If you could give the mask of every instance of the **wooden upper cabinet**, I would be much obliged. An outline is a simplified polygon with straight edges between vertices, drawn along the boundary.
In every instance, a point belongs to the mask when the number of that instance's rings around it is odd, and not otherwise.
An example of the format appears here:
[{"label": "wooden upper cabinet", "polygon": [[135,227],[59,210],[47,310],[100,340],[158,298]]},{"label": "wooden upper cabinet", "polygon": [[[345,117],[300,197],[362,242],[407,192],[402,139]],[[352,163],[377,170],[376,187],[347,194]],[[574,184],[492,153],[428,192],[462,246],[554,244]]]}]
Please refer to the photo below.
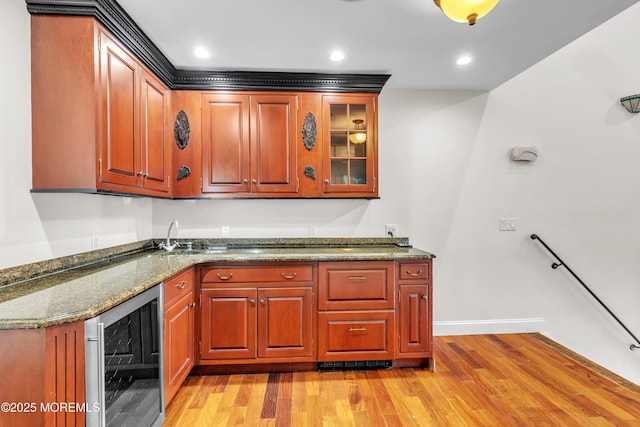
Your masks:
[{"label": "wooden upper cabinet", "polygon": [[150,72],[105,29],[92,17],[32,15],[32,167],[34,191],[61,191],[106,192],[162,196],[169,196],[169,161],[170,153],[167,138],[170,90]]},{"label": "wooden upper cabinet", "polygon": [[171,142],[169,136],[169,118],[170,92],[167,87],[151,73],[143,69],[142,74],[140,101],[141,99],[140,124],[141,131],[140,166],[143,187],[150,189],[165,192],[169,192],[171,171],[169,171]]},{"label": "wooden upper cabinet", "polygon": [[249,100],[247,95],[219,94],[202,95],[202,192],[222,193],[249,192],[250,164],[249,131]]},{"label": "wooden upper cabinet", "polygon": [[323,124],[322,129],[324,136],[323,172],[322,176],[323,186],[324,195],[355,197],[376,197],[378,193],[377,178],[377,128],[376,111],[377,95],[353,95],[329,95],[323,96],[322,104]]},{"label": "wooden upper cabinet", "polygon": [[103,32],[100,32],[100,71],[102,124],[101,129],[100,183],[120,184],[134,187],[138,185],[139,177],[140,151],[138,147],[140,142],[139,100],[139,90],[140,68],[136,60]]},{"label": "wooden upper cabinet", "polygon": [[263,193],[267,192],[282,193],[296,193],[298,188],[296,148],[296,130],[297,100],[295,95],[256,95],[250,97],[251,139],[252,159],[251,163],[252,175],[252,191]]},{"label": "wooden upper cabinet", "polygon": [[298,189],[296,146],[297,112],[297,95],[281,94],[202,94],[202,193],[260,193],[262,197],[267,193],[296,193]]},{"label": "wooden upper cabinet", "polygon": [[[140,66],[136,59],[105,33],[100,31],[100,71],[102,124],[101,131],[100,183],[120,185],[167,193],[169,189],[168,162],[169,148],[166,133],[168,118],[170,91],[157,78]],[[111,188],[106,184],[105,189]]]}]

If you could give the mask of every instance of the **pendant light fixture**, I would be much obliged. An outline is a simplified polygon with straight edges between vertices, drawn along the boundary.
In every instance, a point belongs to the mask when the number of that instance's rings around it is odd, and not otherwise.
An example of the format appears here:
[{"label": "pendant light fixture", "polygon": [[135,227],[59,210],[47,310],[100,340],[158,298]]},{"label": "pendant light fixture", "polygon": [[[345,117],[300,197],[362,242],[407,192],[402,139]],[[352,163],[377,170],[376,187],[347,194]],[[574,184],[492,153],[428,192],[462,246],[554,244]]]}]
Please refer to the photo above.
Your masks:
[{"label": "pendant light fixture", "polygon": [[356,119],[352,120],[354,125],[353,129],[357,132],[349,134],[350,141],[355,144],[361,144],[365,142],[367,138],[366,129],[364,125],[364,120],[360,119]]},{"label": "pendant light fixture", "polygon": [[500,0],[434,0],[434,3],[442,10],[444,14],[452,20],[457,22],[466,23],[470,25],[475,25],[476,21],[490,12],[498,2]]}]

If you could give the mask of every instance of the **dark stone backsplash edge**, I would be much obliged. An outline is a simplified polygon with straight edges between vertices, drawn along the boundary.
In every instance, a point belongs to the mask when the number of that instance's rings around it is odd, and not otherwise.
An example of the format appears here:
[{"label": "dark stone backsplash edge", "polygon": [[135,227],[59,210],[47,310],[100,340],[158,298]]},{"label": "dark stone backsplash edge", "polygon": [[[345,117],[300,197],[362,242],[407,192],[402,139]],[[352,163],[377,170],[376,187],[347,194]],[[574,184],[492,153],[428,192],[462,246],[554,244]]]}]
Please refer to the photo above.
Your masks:
[{"label": "dark stone backsplash edge", "polygon": [[[159,243],[165,240],[156,238],[70,255],[8,268],[0,270],[0,289],[26,281],[56,273],[114,259],[157,248]],[[409,246],[409,238],[217,238],[213,239],[191,238],[172,239],[172,241],[178,240],[181,244],[181,248],[186,248],[186,242],[192,242],[194,249],[206,249],[212,246],[225,246],[229,248],[240,248],[253,247],[268,248],[285,247],[289,248],[318,247],[378,246]]]}]

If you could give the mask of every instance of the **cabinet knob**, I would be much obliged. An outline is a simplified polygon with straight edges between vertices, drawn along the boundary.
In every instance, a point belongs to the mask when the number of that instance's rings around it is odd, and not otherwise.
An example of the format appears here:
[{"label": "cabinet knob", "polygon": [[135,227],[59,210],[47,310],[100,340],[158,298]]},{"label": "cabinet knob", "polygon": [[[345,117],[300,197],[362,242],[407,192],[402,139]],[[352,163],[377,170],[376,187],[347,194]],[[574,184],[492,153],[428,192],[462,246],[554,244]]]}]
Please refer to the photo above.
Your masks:
[{"label": "cabinet knob", "polygon": [[265,305],[265,300],[261,298],[259,301],[261,305]]},{"label": "cabinet knob", "polygon": [[251,305],[255,304],[255,299],[251,298],[253,299],[250,299],[249,301]]},{"label": "cabinet knob", "polygon": [[196,306],[195,302],[188,305],[191,307],[194,308]]},{"label": "cabinet knob", "polygon": [[233,273],[230,273],[226,276],[221,276],[220,272],[219,274],[218,272],[216,275],[219,280],[228,280],[232,278],[233,277]]},{"label": "cabinet knob", "polygon": [[257,180],[256,179],[252,179],[252,184],[257,184]]},{"label": "cabinet knob", "polygon": [[423,300],[428,301],[428,296],[427,295],[423,295],[422,298]]},{"label": "cabinet knob", "polygon": [[243,183],[246,184],[248,183],[248,180],[247,179],[243,179]]}]

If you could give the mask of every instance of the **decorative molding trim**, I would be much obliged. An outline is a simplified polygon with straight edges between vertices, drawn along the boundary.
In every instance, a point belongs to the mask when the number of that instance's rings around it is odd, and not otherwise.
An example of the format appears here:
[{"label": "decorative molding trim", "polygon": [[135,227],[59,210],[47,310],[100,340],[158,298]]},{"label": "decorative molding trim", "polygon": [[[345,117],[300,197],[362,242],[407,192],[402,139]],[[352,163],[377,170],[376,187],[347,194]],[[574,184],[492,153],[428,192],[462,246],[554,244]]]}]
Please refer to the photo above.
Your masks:
[{"label": "decorative molding trim", "polygon": [[466,335],[491,334],[516,333],[541,333],[545,331],[545,324],[543,318],[530,318],[526,319],[504,319],[482,320],[454,321],[433,321],[433,336],[439,336]]},{"label": "decorative molding trim", "polygon": [[390,78],[390,74],[341,74],[319,73],[286,72],[246,71],[214,71],[192,70],[177,70],[174,82],[173,89],[191,90],[195,89],[218,90],[279,90],[345,92],[368,92],[379,93],[386,82]]},{"label": "decorative molding trim", "polygon": [[274,90],[379,93],[391,74],[344,74],[288,72],[244,71],[177,70],[118,3],[114,0],[26,0],[28,12],[32,14],[93,16],[113,34],[172,90]]}]

